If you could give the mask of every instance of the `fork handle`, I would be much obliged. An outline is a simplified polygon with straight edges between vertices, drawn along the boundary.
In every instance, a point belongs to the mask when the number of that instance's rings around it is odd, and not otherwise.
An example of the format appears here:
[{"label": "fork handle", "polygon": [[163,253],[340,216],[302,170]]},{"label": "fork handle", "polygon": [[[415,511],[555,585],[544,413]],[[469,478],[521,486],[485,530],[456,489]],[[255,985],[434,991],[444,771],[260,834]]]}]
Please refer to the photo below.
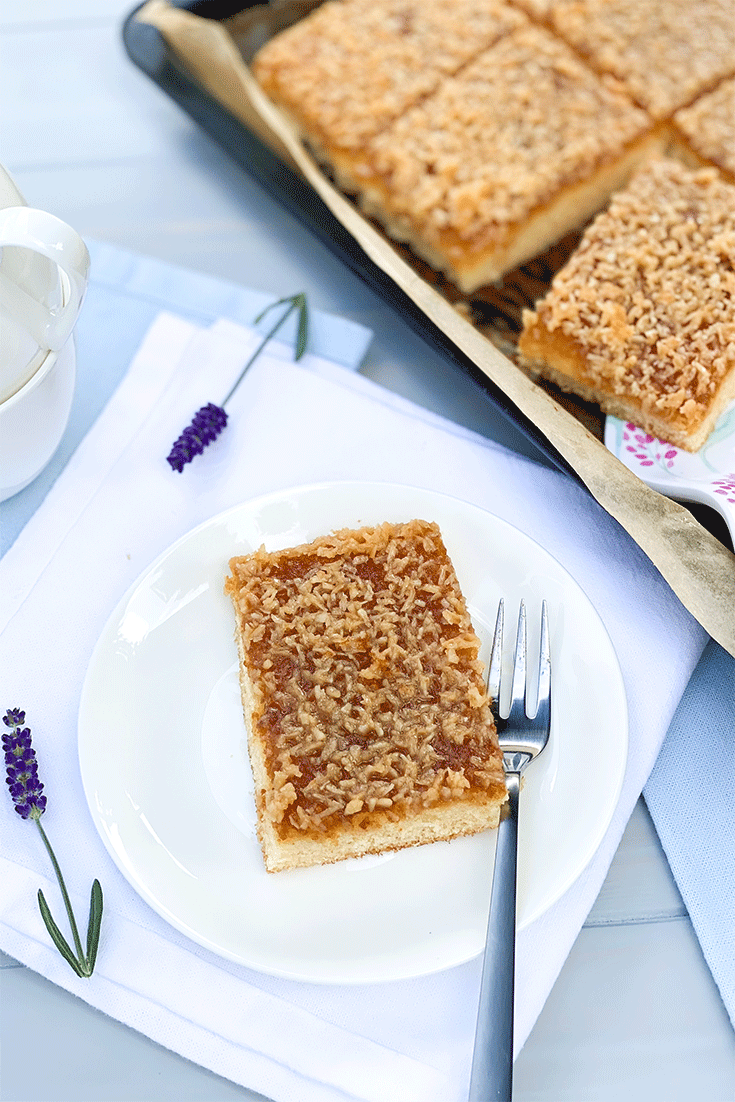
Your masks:
[{"label": "fork handle", "polygon": [[508,803],[498,828],[491,900],[482,973],[469,1097],[469,1102],[511,1102],[513,1067],[513,1034],[518,819],[520,774],[507,772]]}]

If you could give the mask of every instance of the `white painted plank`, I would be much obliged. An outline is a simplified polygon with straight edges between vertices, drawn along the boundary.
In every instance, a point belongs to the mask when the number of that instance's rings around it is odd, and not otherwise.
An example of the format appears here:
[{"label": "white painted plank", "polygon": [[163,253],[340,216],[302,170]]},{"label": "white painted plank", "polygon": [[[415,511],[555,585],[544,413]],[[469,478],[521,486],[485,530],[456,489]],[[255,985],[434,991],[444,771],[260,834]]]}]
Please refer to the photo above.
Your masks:
[{"label": "white painted plank", "polygon": [[13,0],[5,0],[0,7],[0,28],[13,28],[43,26],[48,27],[59,23],[106,22],[122,20],[137,5],[134,0],[67,0],[29,0],[25,3],[18,3]]},{"label": "white painted plank", "polygon": [[3,63],[0,67],[0,101],[4,105],[3,124],[0,130],[0,159],[13,172],[65,165],[87,166],[103,163],[119,164],[160,152],[162,135],[174,143],[194,125],[126,58],[117,23],[71,26],[62,23],[50,29],[12,29],[4,33]]}]

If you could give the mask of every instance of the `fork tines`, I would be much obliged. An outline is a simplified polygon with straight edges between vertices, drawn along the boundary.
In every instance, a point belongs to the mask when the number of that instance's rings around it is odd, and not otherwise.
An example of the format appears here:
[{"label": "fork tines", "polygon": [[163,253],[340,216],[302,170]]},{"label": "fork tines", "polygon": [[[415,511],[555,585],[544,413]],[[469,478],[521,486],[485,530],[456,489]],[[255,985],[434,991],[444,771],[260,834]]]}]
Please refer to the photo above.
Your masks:
[{"label": "fork tines", "polygon": [[520,604],[513,662],[513,672],[508,712],[501,711],[500,691],[502,670],[504,621],[504,598],[499,600],[487,685],[499,730],[509,726],[523,725],[526,720],[533,720],[537,726],[547,723],[550,711],[551,675],[550,650],[547,602],[542,600],[541,625],[536,706],[532,712],[529,708],[529,692],[527,676],[527,617],[525,600],[521,599]]}]

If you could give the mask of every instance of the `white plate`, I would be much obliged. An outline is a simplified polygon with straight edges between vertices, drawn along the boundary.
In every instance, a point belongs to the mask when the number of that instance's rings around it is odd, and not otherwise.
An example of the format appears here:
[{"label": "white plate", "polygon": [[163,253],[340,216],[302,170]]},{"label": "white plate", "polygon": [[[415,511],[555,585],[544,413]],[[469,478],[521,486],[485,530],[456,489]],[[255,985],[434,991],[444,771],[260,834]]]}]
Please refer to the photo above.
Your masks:
[{"label": "white plate", "polygon": [[506,618],[514,622],[519,598],[526,597],[530,615],[529,645],[537,646],[537,612],[544,597],[549,605],[555,697],[550,745],[527,772],[521,807],[518,914],[522,928],[538,917],[575,881],[597,849],[617,804],[627,757],[627,707],[621,674],[610,639],[588,599],[562,566],[531,539],[482,509],[440,494],[388,484],[338,483],[281,491],[244,504],[206,522],[173,545],[140,578],[113,613],[94,651],[83,690],[78,728],[82,778],[93,819],[113,859],[135,890],[169,923],[215,953],[264,972],[312,982],[361,983],[412,977],[454,966],[479,954],[484,942],[494,848],[494,832],[319,868],[267,875],[255,834],[255,817],[243,719],[239,702],[233,612],[222,590],[229,557],[265,545],[269,550],[296,545],[340,527],[419,518],[438,521],[478,632],[487,647],[500,595],[506,597]]}]

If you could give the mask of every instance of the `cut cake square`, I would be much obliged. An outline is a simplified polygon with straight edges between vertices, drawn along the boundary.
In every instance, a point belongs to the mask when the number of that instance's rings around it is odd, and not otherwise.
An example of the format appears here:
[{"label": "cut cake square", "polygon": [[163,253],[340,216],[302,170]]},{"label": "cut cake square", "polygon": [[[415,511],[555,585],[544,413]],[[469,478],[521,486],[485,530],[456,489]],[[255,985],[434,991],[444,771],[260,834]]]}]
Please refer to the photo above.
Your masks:
[{"label": "cut cake square", "polygon": [[687,0],[551,0],[548,14],[554,28],[600,71],[610,73],[622,81],[632,98],[658,119],[666,118],[735,71],[735,13],[732,0],[697,0],[695,5]]},{"label": "cut cake square", "polygon": [[320,158],[327,161],[343,186],[350,186],[360,171],[362,149],[371,137],[489,44],[527,21],[523,14],[503,0],[329,0],[273,38],[260,49],[252,63],[253,74],[270,99],[278,104]]},{"label": "cut cake square", "polygon": [[470,834],[496,826],[506,793],[502,758],[478,655],[480,645],[437,524],[414,519],[404,523],[340,531],[292,549],[233,557],[225,587],[235,609],[241,688],[255,788],[259,838],[268,872],[313,865]]},{"label": "cut cake square", "polygon": [[720,414],[735,397],[735,187],[724,180],[714,168],[692,170],[675,160],[661,157],[644,167],[585,231],[579,247],[553,281],[547,295],[525,317],[518,348],[521,364],[565,389],[598,404],[603,412],[632,422],[652,434],[686,450],[696,451],[708,436]]},{"label": "cut cake square", "polygon": [[374,138],[368,149],[373,171],[363,184],[360,200],[365,210],[383,223],[391,237],[408,242],[417,254],[467,293],[498,278],[539,253],[597,212],[644,158],[662,146],[662,134],[612,79],[597,77],[565,44],[543,28],[530,25],[502,38]]}]

